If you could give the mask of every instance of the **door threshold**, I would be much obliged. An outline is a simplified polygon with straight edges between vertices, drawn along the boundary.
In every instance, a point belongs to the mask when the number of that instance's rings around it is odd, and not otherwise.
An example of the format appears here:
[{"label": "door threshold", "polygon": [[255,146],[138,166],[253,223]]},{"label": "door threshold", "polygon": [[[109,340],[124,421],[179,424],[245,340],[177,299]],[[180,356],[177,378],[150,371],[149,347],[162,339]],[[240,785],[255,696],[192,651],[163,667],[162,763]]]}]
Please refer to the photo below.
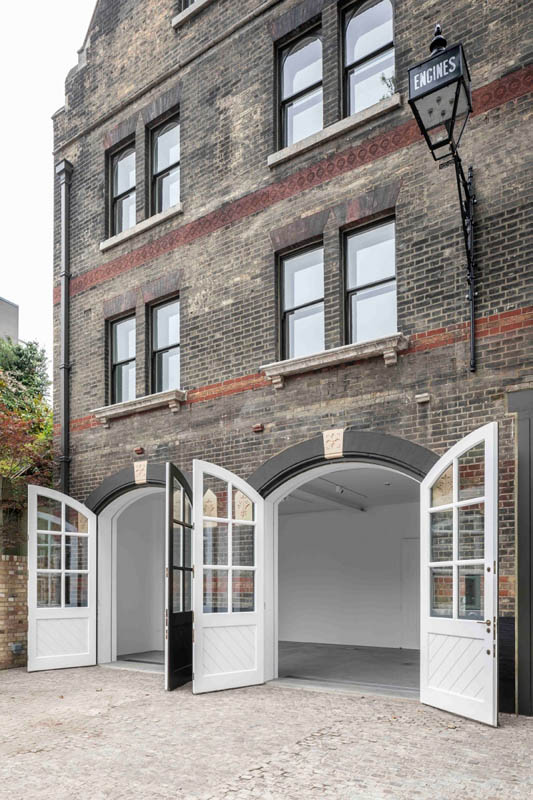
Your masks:
[{"label": "door threshold", "polygon": [[420,693],[418,688],[407,687],[369,683],[362,683],[350,681],[340,681],[324,680],[317,678],[311,678],[291,676],[287,676],[268,681],[269,685],[282,688],[295,688],[316,691],[365,695],[377,695],[419,701]]},{"label": "door threshold", "polygon": [[160,674],[164,674],[164,665],[151,663],[118,660],[112,662],[102,663],[97,666],[106,668],[127,670]]}]

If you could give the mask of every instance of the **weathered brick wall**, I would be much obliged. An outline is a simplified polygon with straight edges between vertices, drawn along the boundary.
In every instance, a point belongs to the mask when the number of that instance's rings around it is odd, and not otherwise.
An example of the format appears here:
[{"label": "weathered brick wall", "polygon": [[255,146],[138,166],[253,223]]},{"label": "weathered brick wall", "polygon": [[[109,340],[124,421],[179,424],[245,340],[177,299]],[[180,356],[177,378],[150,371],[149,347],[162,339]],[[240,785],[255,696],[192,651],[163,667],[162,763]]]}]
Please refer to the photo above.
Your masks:
[{"label": "weathered brick wall", "polygon": [[27,625],[27,556],[20,556],[0,555],[0,669],[22,666],[26,665]]},{"label": "weathered brick wall", "polygon": [[[214,3],[176,33],[169,24],[175,5],[169,0],[109,0],[101,2],[83,67],[68,76],[66,110],[55,116],[56,158],[67,157],[74,165],[72,192],[72,491],[81,500],[106,476],[134,461],[134,448],[142,446],[149,461],[171,459],[188,471],[195,456],[212,461],[246,476],[279,450],[334,426],[383,431],[409,439],[441,454],[461,437],[490,420],[500,421],[500,609],[513,614],[515,569],[514,497],[515,421],[506,412],[505,390],[532,385],[531,341],[533,296],[527,223],[532,171],[526,160],[533,72],[527,65],[526,34],[532,7],[517,0],[397,2],[395,24],[397,88],[403,99],[401,107],[270,170],[266,159],[274,149],[274,28],[282,29],[289,11],[299,20],[310,9],[321,15],[325,37],[325,124],[340,118],[336,57],[337,5],[331,2],[282,0],[218,43],[236,22],[261,5],[258,1]],[[343,345],[341,228],[370,216],[375,208],[395,211],[398,291],[398,329],[411,338],[409,348],[392,368],[375,359],[290,378],[279,392],[261,375],[260,366],[279,358],[275,233],[291,222],[306,230],[306,221],[319,212],[324,217],[326,347]],[[437,169],[418,133],[406,103],[407,66],[424,58],[434,22],[440,21],[450,41],[462,41],[469,61],[474,92],[474,114],[468,124],[462,149],[464,163],[475,167],[477,264],[479,273],[477,373],[468,371],[468,337],[464,249],[453,172]],[[121,311],[135,310],[137,318],[137,395],[146,393],[146,304],[175,290],[181,294],[182,386],[189,390],[189,401],[177,415],[165,409],[118,420],[107,430],[97,424],[90,410],[106,403],[105,319]],[[163,96],[179,102],[182,131],[182,215],[101,254],[99,244],[105,237],[105,149],[127,133],[136,132],[138,161],[137,219],[145,218],[145,124],[156,114]],[[414,395],[429,391],[431,403],[419,407]],[[56,234],[56,287],[58,282],[58,238]],[[251,430],[258,422],[265,426],[260,434]],[[393,207],[382,204],[394,195]]]}]

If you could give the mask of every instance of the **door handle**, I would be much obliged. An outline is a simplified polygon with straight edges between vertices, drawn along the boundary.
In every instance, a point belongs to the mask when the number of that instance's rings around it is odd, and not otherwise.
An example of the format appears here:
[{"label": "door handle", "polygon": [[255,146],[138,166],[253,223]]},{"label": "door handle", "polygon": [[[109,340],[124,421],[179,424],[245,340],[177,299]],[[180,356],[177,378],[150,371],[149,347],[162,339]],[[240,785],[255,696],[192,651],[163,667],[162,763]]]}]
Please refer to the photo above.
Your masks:
[{"label": "door handle", "polygon": [[489,619],[485,621],[477,621],[476,620],[477,624],[486,625],[488,628],[491,624],[491,620]]}]

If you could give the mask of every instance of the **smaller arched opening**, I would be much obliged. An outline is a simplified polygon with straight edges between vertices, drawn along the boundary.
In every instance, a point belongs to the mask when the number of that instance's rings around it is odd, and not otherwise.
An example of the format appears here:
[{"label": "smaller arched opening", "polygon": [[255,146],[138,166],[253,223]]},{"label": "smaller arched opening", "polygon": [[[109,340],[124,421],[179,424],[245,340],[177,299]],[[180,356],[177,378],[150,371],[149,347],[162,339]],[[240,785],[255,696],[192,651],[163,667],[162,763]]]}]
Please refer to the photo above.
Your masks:
[{"label": "smaller arched opening", "polygon": [[165,557],[164,488],[156,486],[142,486],[119,494],[100,511],[98,522],[98,635],[97,663],[164,673]]}]

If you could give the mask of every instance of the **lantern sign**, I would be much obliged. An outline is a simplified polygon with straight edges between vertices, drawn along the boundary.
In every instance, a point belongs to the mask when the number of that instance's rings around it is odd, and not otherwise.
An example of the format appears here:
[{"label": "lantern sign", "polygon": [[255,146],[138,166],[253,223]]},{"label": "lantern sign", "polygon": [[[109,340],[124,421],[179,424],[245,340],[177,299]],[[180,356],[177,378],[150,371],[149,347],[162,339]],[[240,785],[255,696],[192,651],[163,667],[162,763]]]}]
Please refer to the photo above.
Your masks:
[{"label": "lantern sign", "polygon": [[[431,45],[432,58],[409,69],[409,103],[422,133],[436,161],[449,155],[457,148],[469,114],[472,110],[470,84],[470,77],[461,43],[446,49],[446,42],[437,25],[436,33]],[[450,149],[436,157],[434,152],[448,145]]]}]

